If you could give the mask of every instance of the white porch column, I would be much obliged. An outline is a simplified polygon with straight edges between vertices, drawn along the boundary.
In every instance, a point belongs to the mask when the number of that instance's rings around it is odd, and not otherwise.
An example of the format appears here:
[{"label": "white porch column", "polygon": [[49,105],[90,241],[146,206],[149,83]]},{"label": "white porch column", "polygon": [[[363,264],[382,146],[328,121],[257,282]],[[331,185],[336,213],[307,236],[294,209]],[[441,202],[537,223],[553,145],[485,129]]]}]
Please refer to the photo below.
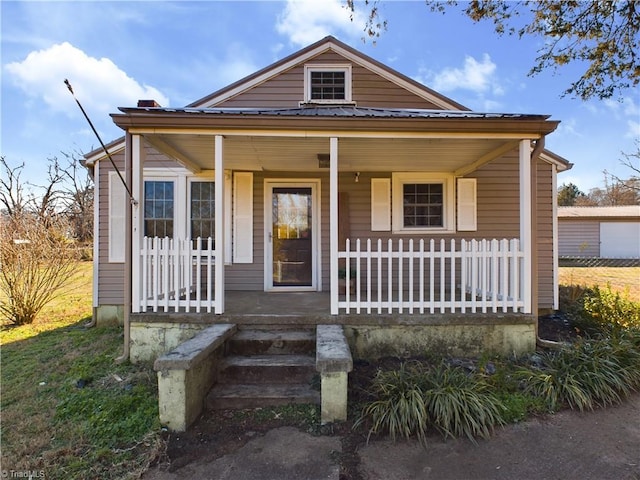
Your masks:
[{"label": "white porch column", "polygon": [[532,286],[532,210],[535,206],[532,203],[531,174],[531,143],[529,139],[519,141],[519,181],[520,203],[520,242],[524,257],[521,282],[524,302],[523,313],[531,313],[532,309],[532,300],[531,296]]},{"label": "white porch column", "polygon": [[330,282],[331,304],[331,315],[338,315],[338,137],[331,137],[330,140],[330,235]]},{"label": "white porch column", "polygon": [[225,291],[224,284],[225,278],[224,274],[225,266],[225,247],[224,236],[225,228],[225,177],[223,157],[223,136],[216,134],[215,139],[215,230],[215,289],[214,293],[215,303],[215,314],[220,314],[224,313],[224,299]]},{"label": "white porch column", "polygon": [[141,247],[144,234],[143,222],[144,222],[141,202],[144,196],[143,179],[143,171],[146,153],[141,135],[131,135],[132,180],[131,189],[133,198],[139,201],[132,207],[131,228],[131,279],[132,312],[138,314],[141,310],[140,306],[141,300],[141,280],[142,276],[141,265]]}]

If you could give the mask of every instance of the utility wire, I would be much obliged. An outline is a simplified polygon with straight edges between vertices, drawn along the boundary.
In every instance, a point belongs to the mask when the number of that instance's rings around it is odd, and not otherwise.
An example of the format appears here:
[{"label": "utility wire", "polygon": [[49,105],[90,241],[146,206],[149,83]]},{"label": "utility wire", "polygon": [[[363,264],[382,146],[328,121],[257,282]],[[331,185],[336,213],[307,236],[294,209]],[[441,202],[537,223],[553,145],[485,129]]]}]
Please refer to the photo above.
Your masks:
[{"label": "utility wire", "polygon": [[97,131],[78,99],[76,98],[71,85],[67,78],[64,82],[69,90],[91,128],[98,140],[116,172],[128,194],[130,201],[133,205],[137,205],[139,203],[134,198],[130,189],[123,177],[120,171],[116,165],[111,155],[108,151],[105,145],[101,139]]}]

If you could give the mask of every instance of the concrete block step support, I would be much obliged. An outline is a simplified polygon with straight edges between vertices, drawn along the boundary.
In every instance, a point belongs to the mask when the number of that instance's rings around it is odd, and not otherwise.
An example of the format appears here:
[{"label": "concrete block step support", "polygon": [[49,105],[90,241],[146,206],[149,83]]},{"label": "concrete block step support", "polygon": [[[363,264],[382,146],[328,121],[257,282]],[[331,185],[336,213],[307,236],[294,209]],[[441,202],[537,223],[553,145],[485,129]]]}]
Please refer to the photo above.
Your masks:
[{"label": "concrete block step support", "polygon": [[206,407],[211,410],[220,409],[237,409],[311,403],[320,404],[320,392],[308,385],[298,384],[261,384],[257,385],[243,384],[217,384],[210,392],[206,400]]},{"label": "concrete block step support", "polygon": [[313,355],[315,352],[315,346],[316,338],[314,330],[280,329],[262,330],[264,329],[248,329],[238,331],[227,343],[227,355],[275,355],[304,354]]},{"label": "concrete block step support", "polygon": [[261,355],[239,356],[235,355],[226,357],[221,360],[218,376],[218,382],[226,384],[234,383],[251,384],[309,384],[316,373],[316,362],[314,356],[306,355]]}]

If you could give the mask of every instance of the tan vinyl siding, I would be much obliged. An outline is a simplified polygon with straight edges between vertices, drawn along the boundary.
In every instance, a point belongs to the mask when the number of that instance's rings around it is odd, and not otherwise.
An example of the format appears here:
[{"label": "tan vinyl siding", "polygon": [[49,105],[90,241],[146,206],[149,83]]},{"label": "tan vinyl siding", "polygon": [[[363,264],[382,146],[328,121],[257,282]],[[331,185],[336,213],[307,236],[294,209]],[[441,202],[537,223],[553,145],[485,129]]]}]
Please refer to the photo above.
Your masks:
[{"label": "tan vinyl siding", "polygon": [[263,291],[264,289],[264,217],[263,211],[264,205],[264,181],[263,183],[264,176],[262,172],[254,172],[253,179],[253,198],[254,202],[253,219],[254,224],[253,231],[253,263],[249,264],[234,264],[230,265],[225,268],[225,285],[228,290],[234,290]]},{"label": "tan vinyl siding", "polygon": [[[215,106],[231,108],[291,108],[298,107],[300,102],[304,102],[304,64],[300,64],[257,86]],[[436,105],[414,94],[357,64],[352,64],[352,99],[360,106],[383,108],[383,107],[408,108],[439,109]],[[307,61],[306,64],[346,64],[351,62],[334,52],[327,52]]]},{"label": "tan vinyl siding", "polygon": [[[98,305],[122,305],[124,302],[123,284],[124,280],[124,263],[113,263],[109,262],[109,247],[108,243],[109,225],[109,172],[114,171],[113,165],[106,159],[100,163],[99,174],[99,204],[101,207],[99,214],[99,239],[98,237],[99,251],[98,284]],[[124,150],[112,155],[113,160],[124,177]]]},{"label": "tan vinyl siding", "polygon": [[560,219],[558,223],[558,232],[559,256],[592,257],[599,257],[600,253],[600,220],[576,220]]},{"label": "tan vinyl siding", "polygon": [[540,159],[537,163],[537,222],[536,229],[537,239],[534,239],[534,246],[537,246],[538,274],[538,306],[542,309],[553,309],[554,288],[553,279],[554,257],[553,246],[553,210],[554,192],[552,192],[552,166]]}]

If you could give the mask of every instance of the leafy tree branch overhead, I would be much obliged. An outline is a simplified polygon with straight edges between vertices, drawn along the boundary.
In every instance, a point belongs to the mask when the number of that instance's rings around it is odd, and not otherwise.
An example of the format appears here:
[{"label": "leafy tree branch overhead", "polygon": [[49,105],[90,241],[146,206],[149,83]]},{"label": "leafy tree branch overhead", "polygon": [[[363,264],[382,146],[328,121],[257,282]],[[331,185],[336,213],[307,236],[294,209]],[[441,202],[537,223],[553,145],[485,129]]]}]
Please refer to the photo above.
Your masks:
[{"label": "leafy tree branch overhead", "polygon": [[[570,63],[583,64],[585,68],[581,76],[570,84],[564,91],[564,95],[576,96],[582,99],[621,97],[624,91],[638,87],[640,80],[640,3],[635,0],[606,1],[600,0],[583,1],[567,0],[522,0],[518,1],[500,0],[473,0],[464,4],[463,12],[474,22],[487,21],[493,22],[497,35],[508,35],[541,37],[543,41],[529,75],[535,75],[546,69],[558,69]],[[379,7],[383,0],[365,0],[364,5],[354,0],[345,0],[352,13],[364,7],[367,11],[366,36],[377,38],[387,29],[387,22],[381,15]],[[459,6],[459,2],[455,0],[427,2],[428,11],[442,14]]]}]

